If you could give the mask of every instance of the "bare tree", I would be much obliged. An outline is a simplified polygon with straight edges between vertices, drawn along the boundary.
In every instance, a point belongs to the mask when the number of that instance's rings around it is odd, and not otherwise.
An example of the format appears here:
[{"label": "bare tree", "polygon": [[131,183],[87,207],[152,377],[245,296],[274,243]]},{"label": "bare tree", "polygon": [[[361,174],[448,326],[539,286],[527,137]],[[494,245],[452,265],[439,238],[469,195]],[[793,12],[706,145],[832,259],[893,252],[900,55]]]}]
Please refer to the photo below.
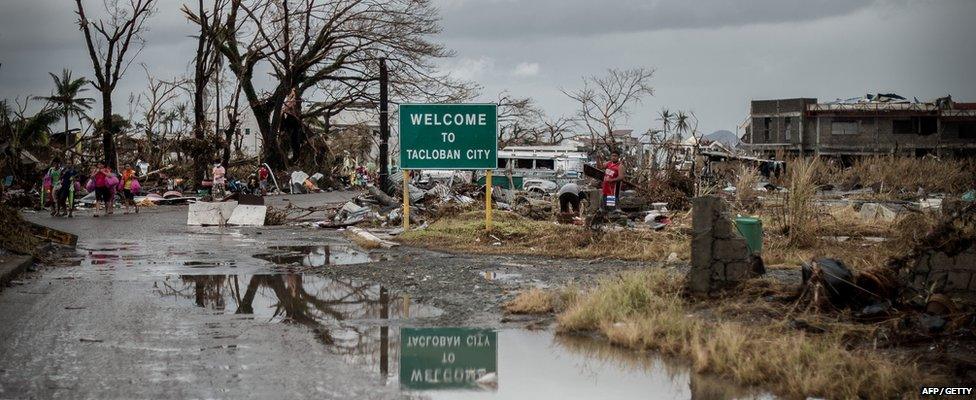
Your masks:
[{"label": "bare tree", "polygon": [[498,108],[498,121],[499,129],[498,146],[502,148],[512,145],[521,145],[536,144],[535,140],[538,134],[537,125],[542,116],[542,112],[535,104],[534,100],[528,97],[521,98],[513,97],[509,92],[503,92],[499,94],[497,102]]},{"label": "bare tree", "polygon": [[592,76],[583,78],[583,88],[573,92],[562,91],[564,94],[579,103],[578,120],[588,131],[593,145],[600,141],[609,148],[617,148],[618,144],[612,133],[629,115],[630,107],[638,103],[646,96],[653,95],[653,90],[649,83],[655,70],[642,67],[624,70],[609,69],[605,76]]},{"label": "bare tree", "polygon": [[702,165],[699,165],[699,159],[703,159],[706,164],[710,161],[702,157],[702,141],[704,136],[703,132],[699,131],[699,119],[693,111],[691,112],[679,112],[678,120],[680,121],[679,128],[683,133],[688,133],[692,140],[691,149],[690,149],[692,161],[689,176],[692,180],[695,188],[696,195],[702,195],[702,190],[701,177],[699,174]]},{"label": "bare tree", "polygon": [[555,145],[560,143],[572,134],[572,128],[576,126],[577,122],[575,119],[562,116],[553,119],[547,116],[542,119],[540,128],[536,130],[539,133],[536,141],[541,144]]},{"label": "bare tree", "polygon": [[167,81],[155,78],[149,71],[147,67],[143,64],[147,85],[146,91],[139,95],[135,102],[142,121],[138,126],[142,129],[146,141],[145,156],[147,161],[153,165],[161,164],[163,151],[172,138],[167,137],[164,128],[165,124],[173,121],[167,109],[172,103],[180,98],[180,93],[185,90],[189,81],[182,79],[175,79],[171,81]]},{"label": "bare tree", "polygon": [[[294,148],[293,140],[282,140],[281,127],[284,117],[282,107],[288,94],[295,90],[298,100],[314,97],[314,92],[324,81],[354,87],[365,85],[375,86],[378,78],[378,58],[385,58],[389,66],[392,97],[404,99],[412,97],[443,98],[465,92],[468,86],[437,74],[433,60],[453,55],[441,45],[430,41],[429,37],[440,31],[437,13],[430,0],[277,0],[241,0],[228,3],[221,26],[205,25],[200,14],[190,13],[189,18],[213,36],[230,69],[240,82],[242,91],[253,113],[263,138],[265,160],[274,167],[283,167],[288,163],[287,150],[292,151],[292,160],[303,148]],[[255,84],[254,72],[259,67],[268,69],[275,80],[269,92],[259,92]],[[327,106],[299,112],[303,118],[335,113],[337,107]],[[362,91],[351,89],[351,93],[375,93],[375,90]]]},{"label": "bare tree", "polygon": [[[225,165],[230,163],[231,158],[231,144],[233,143],[235,152],[239,154],[242,153],[243,139],[240,133],[240,128],[241,112],[240,103],[241,87],[239,81],[234,87],[229,104],[226,108],[227,124],[223,127],[225,138],[222,160]],[[218,113],[223,113],[225,110],[218,110]]]},{"label": "bare tree", "polygon": [[[104,0],[102,4],[106,7],[107,18],[96,21],[89,21],[81,0],[75,0],[80,27],[83,32],[90,58],[94,68],[95,78],[93,85],[101,94],[102,120],[102,143],[106,160],[112,167],[117,167],[117,159],[115,138],[118,128],[113,125],[112,95],[118,83],[136,56],[145,45],[141,34],[147,30],[146,22],[154,11],[155,0]],[[136,52],[130,52],[134,47]]]},{"label": "bare tree", "polygon": [[194,158],[193,169],[193,178],[196,183],[201,182],[204,178],[207,165],[213,160],[213,154],[217,151],[212,142],[206,141],[207,123],[207,101],[206,97],[208,85],[219,67],[220,54],[216,49],[217,36],[207,34],[221,24],[222,11],[226,4],[226,0],[215,0],[212,4],[212,9],[208,12],[203,0],[197,0],[197,11],[192,11],[185,3],[181,9],[184,15],[198,23],[200,29],[197,38],[197,46],[194,57],[193,104],[194,123],[193,132],[193,145],[191,149]]}]

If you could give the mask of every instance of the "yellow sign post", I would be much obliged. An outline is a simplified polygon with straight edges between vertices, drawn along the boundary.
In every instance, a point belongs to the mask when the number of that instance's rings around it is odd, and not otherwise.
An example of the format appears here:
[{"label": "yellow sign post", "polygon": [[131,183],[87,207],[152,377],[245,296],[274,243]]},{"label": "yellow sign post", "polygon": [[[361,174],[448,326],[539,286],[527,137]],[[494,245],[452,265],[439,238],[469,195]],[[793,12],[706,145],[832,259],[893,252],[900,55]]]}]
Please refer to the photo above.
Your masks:
[{"label": "yellow sign post", "polygon": [[409,232],[409,203],[410,199],[409,192],[409,170],[403,170],[403,216],[402,214],[404,232]]},{"label": "yellow sign post", "polygon": [[485,216],[486,230],[491,232],[492,228],[492,192],[493,188],[492,175],[492,170],[488,169],[486,172],[485,204]]}]

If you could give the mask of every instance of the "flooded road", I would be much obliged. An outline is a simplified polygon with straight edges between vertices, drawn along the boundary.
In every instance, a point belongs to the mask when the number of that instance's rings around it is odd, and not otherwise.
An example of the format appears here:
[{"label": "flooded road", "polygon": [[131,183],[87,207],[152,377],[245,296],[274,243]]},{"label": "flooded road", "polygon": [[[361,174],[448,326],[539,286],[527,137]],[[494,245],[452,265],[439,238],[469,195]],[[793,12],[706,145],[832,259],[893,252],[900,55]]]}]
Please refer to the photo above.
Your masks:
[{"label": "flooded road", "polygon": [[[65,266],[47,268],[23,283],[0,292],[0,398],[141,398],[512,399],[750,398],[752,393],[736,390],[726,383],[694,375],[683,365],[649,355],[620,350],[591,339],[555,336],[551,331],[525,331],[496,321],[482,326],[459,328],[439,326],[449,313],[427,301],[362,277],[311,273],[341,266],[366,269],[385,259],[405,271],[424,259],[381,256],[359,249],[334,232],[275,229],[188,228],[180,225],[179,213],[140,214],[156,230],[149,235],[139,226],[119,227],[104,219],[84,221],[96,225],[83,236],[73,259],[60,260]],[[453,349],[411,347],[424,332],[476,331],[485,341]],[[528,277],[501,264],[473,269],[478,285],[537,283],[538,277]],[[442,281],[443,277],[417,276],[416,281]],[[445,376],[464,383],[444,386]]]},{"label": "flooded road", "polygon": [[621,349],[590,338],[554,335],[551,331],[531,331],[519,329],[499,329],[493,355],[497,360],[494,383],[472,384],[462,390],[417,390],[400,381],[402,328],[425,323],[443,312],[437,308],[414,302],[410,298],[375,284],[295,274],[245,276],[231,275],[185,275],[159,282],[156,293],[187,305],[191,303],[223,314],[248,315],[259,321],[306,325],[328,351],[373,377],[378,384],[399,389],[411,397],[425,399],[590,399],[761,398],[753,392],[742,390],[714,378],[695,374],[676,361]]}]

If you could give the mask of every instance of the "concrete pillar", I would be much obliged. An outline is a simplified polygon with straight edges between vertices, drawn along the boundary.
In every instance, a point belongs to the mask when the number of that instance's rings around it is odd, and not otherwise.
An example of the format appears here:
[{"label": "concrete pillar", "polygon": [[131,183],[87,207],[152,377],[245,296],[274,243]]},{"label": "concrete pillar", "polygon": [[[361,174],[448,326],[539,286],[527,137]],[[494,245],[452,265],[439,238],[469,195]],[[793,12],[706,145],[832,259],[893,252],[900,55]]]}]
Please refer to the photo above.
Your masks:
[{"label": "concrete pillar", "polygon": [[707,295],[735,286],[744,281],[765,273],[761,258],[750,252],[744,238],[739,234],[730,217],[725,201],[715,196],[705,196],[692,199],[693,208],[691,268],[686,278],[687,289],[694,294]]}]

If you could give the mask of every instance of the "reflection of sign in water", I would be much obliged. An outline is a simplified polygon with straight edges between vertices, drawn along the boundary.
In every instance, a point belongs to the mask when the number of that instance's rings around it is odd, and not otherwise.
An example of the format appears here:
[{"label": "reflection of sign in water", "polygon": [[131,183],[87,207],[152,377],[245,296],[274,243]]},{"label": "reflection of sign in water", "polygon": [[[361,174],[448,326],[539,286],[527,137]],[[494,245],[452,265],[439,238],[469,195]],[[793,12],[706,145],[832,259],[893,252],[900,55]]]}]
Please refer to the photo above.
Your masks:
[{"label": "reflection of sign in water", "polygon": [[453,389],[478,387],[477,380],[490,373],[497,373],[497,333],[493,330],[460,328],[401,328],[400,339],[400,383],[402,387],[410,389]]}]

